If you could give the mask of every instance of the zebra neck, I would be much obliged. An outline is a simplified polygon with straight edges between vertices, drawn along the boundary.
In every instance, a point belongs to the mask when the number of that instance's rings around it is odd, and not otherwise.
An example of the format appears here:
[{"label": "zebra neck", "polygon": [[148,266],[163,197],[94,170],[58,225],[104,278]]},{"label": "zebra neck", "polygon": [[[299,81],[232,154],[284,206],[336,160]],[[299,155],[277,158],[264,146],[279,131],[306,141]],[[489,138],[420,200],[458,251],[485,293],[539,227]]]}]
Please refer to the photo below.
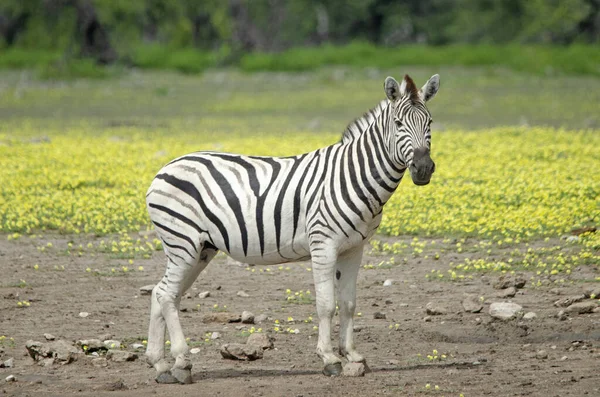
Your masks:
[{"label": "zebra neck", "polygon": [[362,202],[368,202],[371,212],[378,213],[393,194],[401,181],[406,168],[398,168],[393,162],[389,154],[386,142],[387,132],[387,119],[388,112],[384,110],[360,136],[349,143],[347,155],[349,169],[354,171],[364,197],[360,197]]}]

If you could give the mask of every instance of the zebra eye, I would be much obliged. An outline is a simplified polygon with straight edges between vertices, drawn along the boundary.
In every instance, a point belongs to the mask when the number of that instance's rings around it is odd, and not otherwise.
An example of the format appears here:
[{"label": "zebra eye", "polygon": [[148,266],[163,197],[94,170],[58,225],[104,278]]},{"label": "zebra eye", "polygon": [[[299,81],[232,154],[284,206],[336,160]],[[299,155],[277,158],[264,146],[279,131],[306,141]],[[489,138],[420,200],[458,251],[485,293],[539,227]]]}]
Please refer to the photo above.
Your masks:
[{"label": "zebra eye", "polygon": [[399,120],[395,120],[395,125],[396,123],[397,128],[401,128],[402,126],[402,122]]}]

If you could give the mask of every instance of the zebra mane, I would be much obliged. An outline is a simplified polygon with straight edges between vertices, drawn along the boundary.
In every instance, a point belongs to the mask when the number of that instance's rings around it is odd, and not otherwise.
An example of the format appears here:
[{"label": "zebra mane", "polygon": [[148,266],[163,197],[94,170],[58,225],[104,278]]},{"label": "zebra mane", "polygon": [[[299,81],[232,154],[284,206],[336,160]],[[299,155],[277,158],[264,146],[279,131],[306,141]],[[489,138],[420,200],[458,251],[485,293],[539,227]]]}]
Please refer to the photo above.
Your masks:
[{"label": "zebra mane", "polygon": [[380,102],[374,107],[368,111],[361,117],[358,118],[349,124],[344,131],[342,137],[341,142],[344,143],[348,142],[357,138],[382,114],[383,110],[387,107],[389,103],[389,99],[385,99]]}]

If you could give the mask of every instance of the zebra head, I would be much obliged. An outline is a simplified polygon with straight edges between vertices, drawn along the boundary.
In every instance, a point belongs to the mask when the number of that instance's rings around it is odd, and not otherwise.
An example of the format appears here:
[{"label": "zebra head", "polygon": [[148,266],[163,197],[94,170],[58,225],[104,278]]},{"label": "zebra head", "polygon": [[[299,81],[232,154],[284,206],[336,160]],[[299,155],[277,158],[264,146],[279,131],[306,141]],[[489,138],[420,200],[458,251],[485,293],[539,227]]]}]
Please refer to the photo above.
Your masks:
[{"label": "zebra head", "polygon": [[424,185],[428,184],[435,169],[435,164],[430,156],[431,138],[430,127],[432,119],[425,103],[435,96],[439,88],[439,75],[434,74],[419,91],[412,79],[406,74],[400,85],[393,77],[387,77],[384,84],[385,92],[391,103],[391,110],[389,119],[387,123],[388,137],[388,145],[392,159],[403,168],[408,168],[415,185]]}]

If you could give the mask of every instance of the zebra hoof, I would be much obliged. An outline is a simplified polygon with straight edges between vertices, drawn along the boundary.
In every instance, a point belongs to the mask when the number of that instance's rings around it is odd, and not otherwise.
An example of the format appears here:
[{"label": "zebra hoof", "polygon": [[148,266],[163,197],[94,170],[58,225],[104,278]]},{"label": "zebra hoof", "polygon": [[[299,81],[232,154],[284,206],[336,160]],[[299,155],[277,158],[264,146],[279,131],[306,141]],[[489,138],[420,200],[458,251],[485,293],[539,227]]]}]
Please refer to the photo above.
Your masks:
[{"label": "zebra hoof", "polygon": [[323,374],[326,376],[339,376],[342,374],[343,368],[341,362],[337,362],[335,363],[326,365],[323,370]]},{"label": "zebra hoof", "polygon": [[163,372],[158,375],[155,379],[156,382],[160,384],[174,384],[179,383],[179,380],[172,375],[170,371],[166,371],[168,372]]}]

